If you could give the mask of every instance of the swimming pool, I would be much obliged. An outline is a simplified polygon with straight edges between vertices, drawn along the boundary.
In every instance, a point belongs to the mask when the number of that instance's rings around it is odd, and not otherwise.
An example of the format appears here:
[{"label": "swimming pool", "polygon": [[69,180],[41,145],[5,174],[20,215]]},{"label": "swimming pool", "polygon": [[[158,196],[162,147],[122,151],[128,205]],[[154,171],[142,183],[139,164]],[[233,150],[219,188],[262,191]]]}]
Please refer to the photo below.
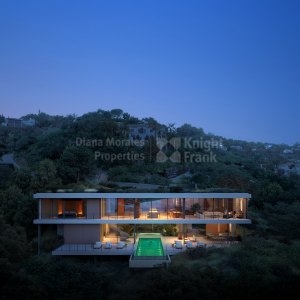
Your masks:
[{"label": "swimming pool", "polygon": [[154,236],[148,235],[150,236],[140,236],[138,243],[137,248],[135,252],[135,256],[165,256],[164,251],[161,239],[160,237]]}]

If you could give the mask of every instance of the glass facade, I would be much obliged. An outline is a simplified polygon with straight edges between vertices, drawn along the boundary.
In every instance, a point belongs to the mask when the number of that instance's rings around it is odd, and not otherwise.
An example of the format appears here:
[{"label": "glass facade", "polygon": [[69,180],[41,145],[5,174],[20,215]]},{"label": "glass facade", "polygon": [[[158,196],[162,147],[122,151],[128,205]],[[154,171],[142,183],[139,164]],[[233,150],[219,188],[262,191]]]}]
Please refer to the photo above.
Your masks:
[{"label": "glass facade", "polygon": [[190,198],[138,199],[110,198],[108,199],[43,199],[41,202],[41,218],[77,218],[100,219],[116,219],[125,220],[130,219],[153,220],[158,219],[162,220],[179,219],[227,219],[234,218],[247,219],[247,199],[243,198]]},{"label": "glass facade", "polygon": [[86,216],[86,210],[87,200],[77,199],[43,199],[41,205],[41,218],[85,218]]},{"label": "glass facade", "polygon": [[236,218],[246,218],[247,199],[243,198],[236,198],[224,199],[220,198],[216,199],[196,198],[180,198],[158,199],[118,199],[105,199],[104,202],[105,209],[100,218],[117,219],[185,219],[189,219]]}]

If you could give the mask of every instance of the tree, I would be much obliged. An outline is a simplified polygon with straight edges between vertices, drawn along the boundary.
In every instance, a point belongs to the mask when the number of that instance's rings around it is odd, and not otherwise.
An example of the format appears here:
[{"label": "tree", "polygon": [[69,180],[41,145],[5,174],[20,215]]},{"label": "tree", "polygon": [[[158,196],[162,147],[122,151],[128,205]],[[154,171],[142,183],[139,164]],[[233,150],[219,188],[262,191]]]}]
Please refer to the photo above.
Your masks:
[{"label": "tree", "polygon": [[58,131],[50,133],[45,135],[41,138],[39,138],[38,142],[31,147],[31,150],[34,155],[33,156],[33,160],[37,159],[40,160],[47,158],[52,159],[59,159],[64,149],[68,142],[68,140],[65,132],[58,130]]},{"label": "tree", "polygon": [[106,111],[97,111],[99,112],[89,113],[85,114],[79,118],[74,123],[72,127],[73,131],[72,134],[76,137],[82,137],[94,139],[101,139],[114,136],[116,131],[118,130],[118,126],[116,120],[112,119],[111,113]]},{"label": "tree", "polygon": [[54,162],[49,159],[43,159],[38,165],[33,178],[32,182],[32,186],[34,190],[39,190],[52,187],[61,184],[60,180],[57,176],[57,170],[55,165]]},{"label": "tree", "polygon": [[263,188],[261,195],[265,203],[266,202],[275,204],[276,202],[280,201],[281,197],[283,193],[283,190],[280,184],[276,182],[272,182]]},{"label": "tree", "polygon": [[179,136],[184,137],[202,136],[204,136],[204,132],[202,128],[197,128],[189,124],[185,124],[178,128],[177,127],[177,132]]},{"label": "tree", "polygon": [[0,115],[0,124],[5,122],[5,117],[2,115]]},{"label": "tree", "polygon": [[159,125],[159,124],[154,118],[150,117],[146,118],[144,118],[142,119],[143,123],[148,125],[150,126],[154,126],[154,127]]},{"label": "tree", "polygon": [[24,196],[19,188],[13,185],[8,188],[0,193],[0,209],[5,219],[5,223],[13,224],[14,222],[14,218],[19,209],[21,209],[22,205],[24,201]]},{"label": "tree", "polygon": [[15,263],[21,261],[29,255],[29,249],[24,229],[20,227],[17,227],[6,224],[2,215],[0,215],[0,256],[2,261],[6,260],[11,263]]},{"label": "tree", "polygon": [[122,118],[123,114],[123,110],[121,109],[112,109],[110,112],[113,119],[118,119]]},{"label": "tree", "polygon": [[95,168],[95,162],[93,158],[92,152],[88,149],[83,147],[68,146],[64,151],[60,159],[59,166],[59,172],[62,178],[66,183],[73,182],[79,182],[79,180],[84,179],[86,175],[90,174]]},{"label": "tree", "polygon": [[125,120],[129,120],[131,117],[129,113],[123,113],[123,119]]},{"label": "tree", "polygon": [[11,178],[15,185],[23,191],[27,191],[30,188],[31,184],[31,174],[29,169],[25,169],[24,168],[16,170],[15,170],[12,175]]}]

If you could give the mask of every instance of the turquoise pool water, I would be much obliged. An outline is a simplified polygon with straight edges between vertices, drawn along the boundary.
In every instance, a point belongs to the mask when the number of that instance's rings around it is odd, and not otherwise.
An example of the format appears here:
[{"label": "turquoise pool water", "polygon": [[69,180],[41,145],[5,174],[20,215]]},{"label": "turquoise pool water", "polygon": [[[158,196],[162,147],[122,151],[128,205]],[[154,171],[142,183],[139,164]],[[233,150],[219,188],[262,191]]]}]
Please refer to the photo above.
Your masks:
[{"label": "turquoise pool water", "polygon": [[139,238],[138,245],[135,254],[137,256],[164,256],[164,250],[162,245],[161,238]]}]

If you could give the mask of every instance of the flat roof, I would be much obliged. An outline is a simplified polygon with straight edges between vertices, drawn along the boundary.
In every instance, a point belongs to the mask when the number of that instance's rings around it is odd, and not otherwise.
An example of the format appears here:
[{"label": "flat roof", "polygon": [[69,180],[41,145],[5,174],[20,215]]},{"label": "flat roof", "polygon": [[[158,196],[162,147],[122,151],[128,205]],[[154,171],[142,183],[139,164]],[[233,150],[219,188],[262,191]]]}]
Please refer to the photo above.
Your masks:
[{"label": "flat roof", "polygon": [[84,193],[60,192],[54,193],[38,193],[34,194],[34,199],[90,199],[113,198],[137,198],[150,199],[173,198],[247,198],[251,199],[251,194],[247,193],[106,193],[88,192]]}]

